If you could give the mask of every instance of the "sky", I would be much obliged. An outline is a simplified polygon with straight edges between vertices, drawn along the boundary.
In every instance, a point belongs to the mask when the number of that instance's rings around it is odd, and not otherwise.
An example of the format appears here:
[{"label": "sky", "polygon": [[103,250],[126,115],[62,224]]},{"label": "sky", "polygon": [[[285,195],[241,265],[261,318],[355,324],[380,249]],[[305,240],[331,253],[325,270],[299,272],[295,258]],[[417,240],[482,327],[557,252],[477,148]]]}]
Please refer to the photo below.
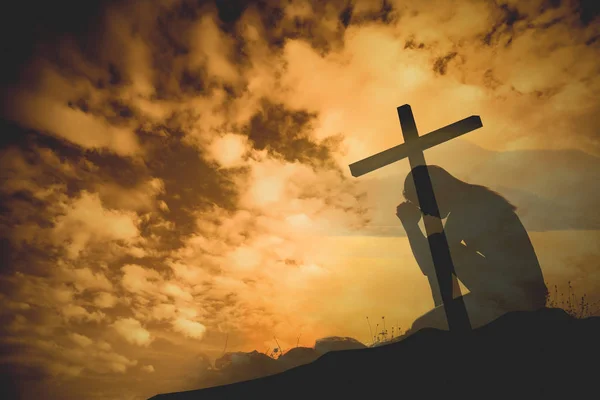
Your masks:
[{"label": "sky", "polygon": [[17,1],[3,17],[1,41],[6,60],[1,67],[0,218],[0,362],[3,384],[26,399],[145,399],[157,393],[193,389],[204,358],[214,359],[226,351],[263,351],[276,346],[274,336],[285,350],[297,345],[312,346],[317,338],[333,335],[350,336],[368,344],[370,337],[366,317],[404,330],[433,304],[427,281],[418,268],[395,212],[409,168],[406,159],[355,179],[347,165],[403,142],[396,107],[410,103],[421,135],[472,115],[480,115],[484,127],[424,152],[426,159],[468,182],[488,186],[511,200],[528,231],[551,291],[567,292],[569,284],[591,302],[600,301],[600,215],[596,210],[600,188],[600,97],[600,27],[593,1],[433,0],[339,1],[156,1],[55,2],[40,6]]}]

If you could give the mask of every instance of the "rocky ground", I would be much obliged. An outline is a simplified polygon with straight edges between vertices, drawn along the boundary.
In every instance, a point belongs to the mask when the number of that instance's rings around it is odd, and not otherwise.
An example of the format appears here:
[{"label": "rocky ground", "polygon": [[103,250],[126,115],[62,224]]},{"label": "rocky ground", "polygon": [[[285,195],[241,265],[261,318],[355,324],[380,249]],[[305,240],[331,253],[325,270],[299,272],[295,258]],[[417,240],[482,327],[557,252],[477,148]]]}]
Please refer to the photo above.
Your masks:
[{"label": "rocky ground", "polygon": [[313,348],[295,348],[276,360],[259,353],[231,353],[215,363],[215,376],[222,374],[221,386],[185,392],[156,395],[151,400],[197,399],[278,398],[318,399],[367,398],[410,395],[420,398],[442,395],[483,398],[597,398],[600,388],[597,382],[600,356],[600,317],[576,319],[559,309],[545,309],[534,312],[517,312],[508,314],[468,335],[460,335],[434,329],[424,329],[401,341],[370,348],[350,338],[325,338]]},{"label": "rocky ground", "polygon": [[333,336],[317,340],[314,347],[297,347],[289,350],[279,357],[273,358],[257,351],[247,352],[230,352],[215,360],[214,367],[207,358],[204,367],[206,368],[198,372],[197,388],[204,388],[222,385],[259,378],[283,372],[295,367],[313,362],[326,353],[332,351],[360,349],[368,347],[353,338]]}]

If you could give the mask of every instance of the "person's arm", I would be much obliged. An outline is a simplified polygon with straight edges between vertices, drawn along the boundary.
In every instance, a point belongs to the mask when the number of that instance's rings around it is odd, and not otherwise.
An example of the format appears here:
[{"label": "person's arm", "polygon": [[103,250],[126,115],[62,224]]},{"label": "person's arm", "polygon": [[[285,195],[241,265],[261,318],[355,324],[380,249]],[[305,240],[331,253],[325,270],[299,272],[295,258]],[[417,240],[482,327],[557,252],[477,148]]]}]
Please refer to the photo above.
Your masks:
[{"label": "person's arm", "polygon": [[422,272],[428,279],[431,290],[434,303],[436,307],[443,303],[441,294],[437,279],[428,241],[422,233],[418,225],[413,226],[405,226],[405,230],[414,256]]},{"label": "person's arm", "polygon": [[434,272],[432,259],[427,238],[422,233],[418,225],[421,218],[421,211],[411,203],[406,202],[401,204],[397,207],[396,214],[400,220],[406,232],[412,252],[420,268],[424,275],[429,275]]},{"label": "person's arm", "polygon": [[506,305],[513,306],[518,306],[523,300],[524,293],[520,290],[519,286],[504,270],[505,265],[499,265],[494,259],[486,258],[485,255],[479,253],[474,247],[460,243],[451,242],[449,243],[452,260],[458,275],[468,288],[473,288],[481,295],[497,299],[504,299]]},{"label": "person's arm", "polygon": [[419,228],[418,223],[421,217],[421,213],[419,209],[410,203],[404,203],[398,206],[396,214],[402,223],[407,235],[411,249],[419,267],[424,275],[427,276],[434,301],[436,307],[442,304],[442,298],[435,271],[428,241]]},{"label": "person's arm", "polygon": [[406,232],[410,246],[416,261],[422,272],[425,276],[435,275],[435,271],[428,241],[417,224],[413,225],[403,225]]}]

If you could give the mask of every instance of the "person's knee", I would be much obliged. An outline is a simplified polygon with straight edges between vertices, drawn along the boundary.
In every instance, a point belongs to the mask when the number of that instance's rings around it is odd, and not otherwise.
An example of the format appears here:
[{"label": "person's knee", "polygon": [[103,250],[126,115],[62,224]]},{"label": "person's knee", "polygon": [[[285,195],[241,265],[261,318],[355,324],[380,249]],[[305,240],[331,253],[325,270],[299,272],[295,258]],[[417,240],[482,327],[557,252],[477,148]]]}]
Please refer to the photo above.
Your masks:
[{"label": "person's knee", "polygon": [[409,331],[415,332],[421,329],[426,328],[435,328],[445,330],[449,330],[443,306],[438,306],[425,314],[417,318],[413,323]]},{"label": "person's knee", "polygon": [[413,322],[410,328],[410,331],[415,332],[425,327],[426,321],[424,317],[425,316],[421,316],[416,319]]}]

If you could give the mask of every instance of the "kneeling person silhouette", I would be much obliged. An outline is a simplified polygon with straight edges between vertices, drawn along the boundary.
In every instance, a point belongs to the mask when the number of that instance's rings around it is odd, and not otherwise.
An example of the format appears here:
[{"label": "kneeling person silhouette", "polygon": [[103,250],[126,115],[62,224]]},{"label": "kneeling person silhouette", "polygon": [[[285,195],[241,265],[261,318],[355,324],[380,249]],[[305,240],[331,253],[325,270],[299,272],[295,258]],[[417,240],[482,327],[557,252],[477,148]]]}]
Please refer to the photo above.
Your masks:
[{"label": "kneeling person silhouette", "polygon": [[[418,224],[422,216],[412,175],[417,168],[426,168],[430,176],[441,219],[447,219],[444,228],[456,275],[470,293],[462,296],[473,328],[482,326],[508,312],[534,310],[544,307],[548,293],[537,257],[526,230],[515,212],[516,208],[501,195],[483,186],[470,184],[456,178],[439,166],[417,166],[405,179],[403,196],[407,200],[397,207],[396,214],[405,229],[414,256],[423,274],[428,277],[434,301],[435,308],[418,318],[408,332],[414,332],[425,327],[449,330],[427,238],[423,234]],[[460,292],[456,285],[454,289],[455,299]],[[424,214],[422,218],[434,218]]]}]

